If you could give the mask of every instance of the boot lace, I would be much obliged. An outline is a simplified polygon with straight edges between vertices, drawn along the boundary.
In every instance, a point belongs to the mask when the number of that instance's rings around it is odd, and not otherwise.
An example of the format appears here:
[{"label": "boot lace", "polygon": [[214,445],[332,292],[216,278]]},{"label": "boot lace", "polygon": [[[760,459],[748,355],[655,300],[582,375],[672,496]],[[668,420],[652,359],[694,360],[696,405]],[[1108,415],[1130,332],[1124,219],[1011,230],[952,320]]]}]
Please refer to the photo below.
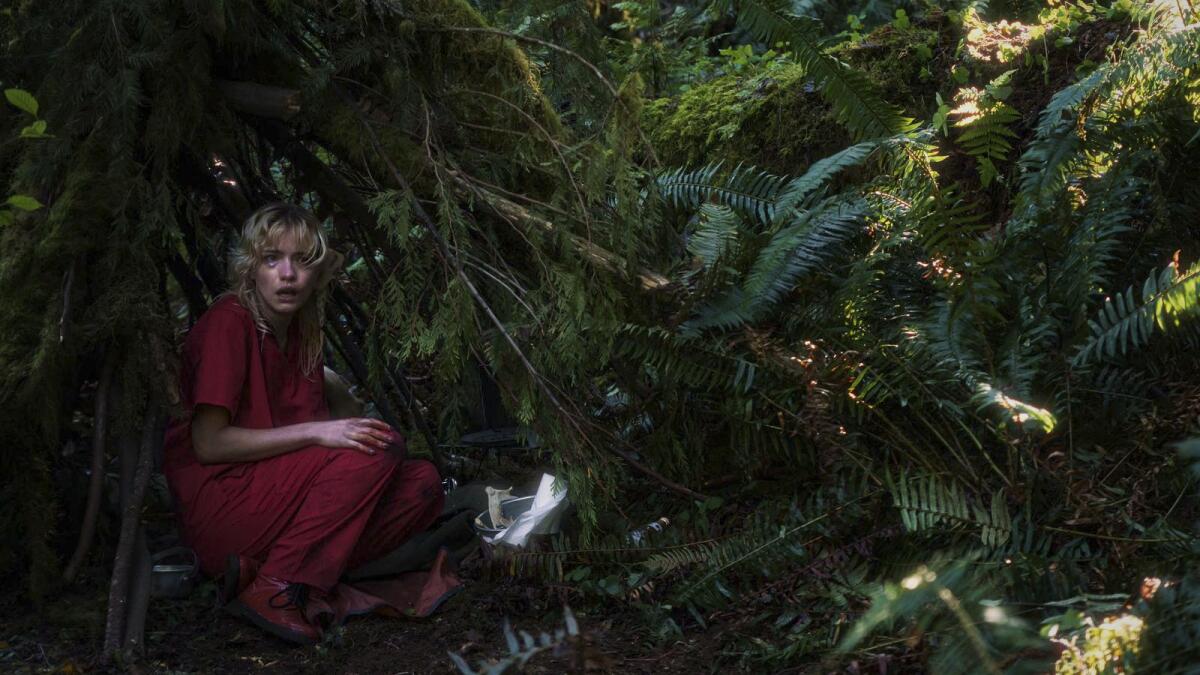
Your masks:
[{"label": "boot lace", "polygon": [[292,606],[303,609],[307,602],[308,594],[308,586],[298,583],[293,583],[288,585],[269,599],[268,603],[271,608],[276,609],[282,609]]}]

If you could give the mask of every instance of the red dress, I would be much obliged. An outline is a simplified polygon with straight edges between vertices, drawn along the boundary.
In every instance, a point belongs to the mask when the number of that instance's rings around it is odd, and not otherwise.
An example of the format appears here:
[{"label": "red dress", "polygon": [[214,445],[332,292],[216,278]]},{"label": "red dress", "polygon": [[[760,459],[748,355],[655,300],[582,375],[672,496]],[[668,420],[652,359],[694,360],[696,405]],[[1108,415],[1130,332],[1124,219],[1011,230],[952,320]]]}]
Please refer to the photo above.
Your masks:
[{"label": "red dress", "polygon": [[427,461],[403,459],[387,452],[371,456],[354,450],[310,446],[256,462],[200,464],[192,451],[190,413],[198,403],[227,408],[233,426],[260,429],[329,419],[320,364],[311,378],[300,371],[298,326],[292,321],[286,354],[281,351],[273,335],[259,332],[250,313],[231,295],[219,299],[194,325],[184,344],[181,390],[188,414],[169,425],[165,440],[164,472],[178,504],[184,538],[196,552],[206,574],[219,575],[229,553],[239,553],[262,562],[259,573],[329,591],[345,571],[389,553],[410,536],[427,528],[441,512],[444,498],[436,468]]}]

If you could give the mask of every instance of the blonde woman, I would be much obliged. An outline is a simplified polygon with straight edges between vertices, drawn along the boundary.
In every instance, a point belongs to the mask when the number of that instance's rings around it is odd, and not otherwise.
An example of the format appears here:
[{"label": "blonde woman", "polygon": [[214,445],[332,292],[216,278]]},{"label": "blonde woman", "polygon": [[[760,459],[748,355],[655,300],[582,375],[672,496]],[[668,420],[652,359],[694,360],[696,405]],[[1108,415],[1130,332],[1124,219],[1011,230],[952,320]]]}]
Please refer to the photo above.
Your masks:
[{"label": "blonde woman", "polygon": [[[316,219],[306,210],[287,204],[271,204],[256,211],[246,222],[232,264],[232,291],[218,299],[190,330],[182,355],[181,392],[189,414],[171,424],[166,435],[164,471],[178,503],[184,539],[196,550],[204,570],[213,577],[225,571],[226,608],[281,638],[301,644],[319,640],[323,624],[382,607],[388,603],[338,583],[343,572],[382,556],[438,518],[444,500],[437,471],[429,462],[403,459],[403,438],[383,421],[362,417],[333,418],[327,401],[333,397],[322,360],[321,297],[341,258],[330,249]],[[439,580],[445,590],[457,584]]]}]

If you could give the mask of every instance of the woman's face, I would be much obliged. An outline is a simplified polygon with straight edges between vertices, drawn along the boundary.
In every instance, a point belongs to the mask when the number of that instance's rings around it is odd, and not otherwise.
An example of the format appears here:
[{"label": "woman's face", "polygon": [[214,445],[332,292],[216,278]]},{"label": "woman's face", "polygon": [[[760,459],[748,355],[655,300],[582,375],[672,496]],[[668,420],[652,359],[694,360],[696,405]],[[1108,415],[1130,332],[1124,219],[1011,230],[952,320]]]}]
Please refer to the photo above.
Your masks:
[{"label": "woman's face", "polygon": [[255,272],[255,289],[267,314],[267,319],[277,329],[284,329],[293,317],[312,295],[318,275],[317,270],[303,263],[308,251],[300,249],[297,235],[292,232],[286,232],[275,243],[264,250],[263,259]]}]

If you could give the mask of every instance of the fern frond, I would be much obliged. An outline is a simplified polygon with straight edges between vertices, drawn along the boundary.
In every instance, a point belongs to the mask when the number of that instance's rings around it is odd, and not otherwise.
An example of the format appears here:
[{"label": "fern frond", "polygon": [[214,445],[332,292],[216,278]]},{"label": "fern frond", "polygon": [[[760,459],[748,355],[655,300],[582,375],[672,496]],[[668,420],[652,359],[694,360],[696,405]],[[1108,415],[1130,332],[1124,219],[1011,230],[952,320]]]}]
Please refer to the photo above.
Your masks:
[{"label": "fern frond", "polygon": [[1058,92],[1041,114],[1035,138],[1020,160],[1023,171],[1021,190],[1017,197],[1018,213],[1025,218],[1048,196],[1059,194],[1071,174],[1080,166],[1086,164],[1085,148],[1095,149],[1113,142],[1108,133],[1111,129],[1119,132],[1124,118],[1152,119],[1150,112],[1161,102],[1167,101],[1168,93],[1191,81],[1200,62],[1200,23],[1160,32],[1143,39],[1124,53],[1118,62],[1102,65],[1082,80]]},{"label": "fern frond", "polygon": [[808,197],[843,170],[862,164],[883,142],[878,140],[869,140],[848,147],[832,155],[813,162],[804,175],[788,181],[778,195],[775,214],[777,218],[785,218]]},{"label": "fern frond", "polygon": [[1080,347],[1072,362],[1073,367],[1081,367],[1103,359],[1111,359],[1142,348],[1156,331],[1165,331],[1178,326],[1185,320],[1200,314],[1200,262],[1184,274],[1177,276],[1174,265],[1170,265],[1158,272],[1152,272],[1142,285],[1140,302],[1135,299],[1133,286],[1107,299],[1093,321],[1088,321],[1093,333]]},{"label": "fern frond", "polygon": [[738,166],[721,179],[722,162],[717,162],[690,172],[682,168],[666,171],[657,178],[657,186],[665,202],[677,207],[693,209],[706,202],[712,202],[723,205],[742,213],[760,223],[770,223],[775,213],[774,203],[785,179],[749,166]]},{"label": "fern frond", "polygon": [[913,120],[904,116],[898,108],[886,102],[864,74],[829,55],[822,46],[820,24],[814,20],[792,14],[790,3],[779,0],[723,0],[719,5],[725,7],[734,6],[738,23],[757,39],[767,44],[787,43],[805,72],[816,80],[823,95],[832,106],[836,117],[858,139],[869,139],[905,133],[915,128]]},{"label": "fern frond", "polygon": [[680,336],[660,328],[627,324],[620,329],[617,350],[620,355],[653,368],[663,377],[674,379],[683,385],[710,391],[748,392],[753,386],[758,368],[752,361],[711,348],[708,343]]},{"label": "fern frond", "polygon": [[693,318],[681,325],[681,334],[691,337],[709,328],[727,329],[759,320],[791,291],[800,277],[827,261],[830,253],[856,230],[861,221],[863,206],[859,201],[849,202],[834,200],[823,207],[801,214],[796,222],[774,234],[756,257],[743,284],[728,291],[721,297],[702,306]]},{"label": "fern frond", "polygon": [[700,260],[706,270],[710,269],[723,257],[729,255],[736,245],[739,236],[740,220],[728,206],[706,204],[701,206],[699,224],[688,239],[687,246],[689,253]]},{"label": "fern frond", "polygon": [[959,145],[976,160],[979,168],[981,184],[986,187],[998,176],[997,164],[1005,160],[1017,135],[1008,127],[1020,117],[1016,110],[1002,101],[993,99],[982,90],[974,88],[966,88],[957,93],[963,102],[950,113],[957,117],[955,127],[961,130],[958,140]]},{"label": "fern frond", "polygon": [[798,533],[812,530],[833,513],[827,510],[817,516],[808,518],[797,508],[793,508],[786,524],[781,525],[778,518],[769,517],[765,514],[755,517],[741,534],[720,542],[704,553],[705,573],[689,581],[675,594],[680,602],[696,602],[709,606],[715,606],[735,597],[722,578],[734,568],[752,564],[764,572],[780,562],[809,556],[808,546],[813,542],[795,542]]},{"label": "fern frond", "polygon": [[1099,290],[1110,286],[1113,276],[1121,270],[1122,235],[1130,231],[1135,211],[1132,205],[1138,195],[1143,193],[1147,186],[1146,182],[1115,168],[1094,186],[1088,186],[1089,198],[1084,208],[1082,218],[1068,240],[1066,253],[1056,285],[1062,292],[1056,300],[1066,307],[1084,307]]},{"label": "fern frond", "polygon": [[902,472],[898,478],[887,475],[887,486],[893,498],[893,505],[899,510],[903,524],[910,533],[943,529],[978,528],[981,542],[990,549],[1005,545],[1012,537],[1013,523],[1002,494],[998,492],[993,493],[987,509],[983,508],[967,497],[958,484],[952,481],[944,481],[933,475],[919,475],[913,478]]}]

